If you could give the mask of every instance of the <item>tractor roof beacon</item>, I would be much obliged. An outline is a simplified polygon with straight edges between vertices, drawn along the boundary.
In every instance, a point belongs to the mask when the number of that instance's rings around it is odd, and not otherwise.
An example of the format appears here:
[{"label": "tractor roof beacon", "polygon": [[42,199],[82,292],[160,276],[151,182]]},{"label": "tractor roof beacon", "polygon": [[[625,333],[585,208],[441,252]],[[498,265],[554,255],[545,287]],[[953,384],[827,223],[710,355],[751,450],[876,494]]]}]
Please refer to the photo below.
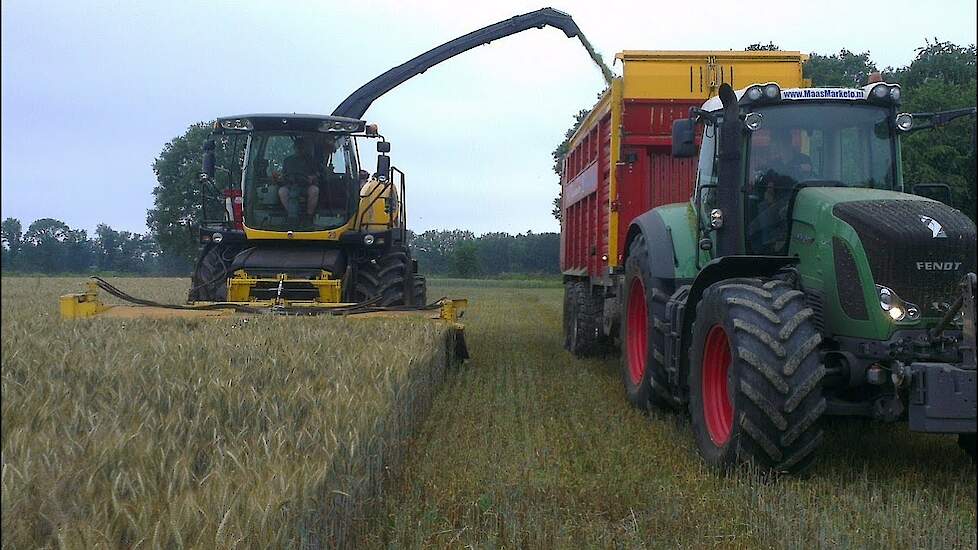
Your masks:
[{"label": "tractor roof beacon", "polygon": [[[591,327],[589,334],[569,334],[566,340],[574,353],[587,354],[597,340],[617,337],[622,343],[622,380],[632,403],[688,409],[700,454],[709,465],[724,469],[746,461],[778,471],[799,473],[812,464],[822,437],[819,419],[826,415],[863,416],[886,422],[905,421],[913,431],[958,434],[960,445],[975,456],[975,303],[976,235],[974,223],[954,207],[922,195],[947,189],[930,183],[905,193],[900,156],[900,136],[976,113],[974,108],[938,113],[901,113],[899,85],[880,82],[861,88],[814,88],[796,81],[785,86],[755,70],[756,82],[736,89],[721,80],[703,103],[689,108],[689,119],[675,114],[667,135],[642,135],[640,120],[626,110],[620,124],[630,129],[611,164],[618,193],[608,194],[612,220],[599,231],[621,224],[620,245],[599,251],[606,270],[573,269],[576,249],[563,250],[567,293],[565,331]],[[576,246],[575,207],[604,192],[602,180],[588,188],[588,152],[607,127],[599,114],[586,121],[573,139],[564,180],[565,246]],[[689,201],[657,203],[623,221],[621,212],[646,195],[649,180],[655,197],[658,186],[688,189]],[[628,61],[639,57],[626,51],[622,103],[634,110],[653,97],[633,97],[656,67],[630,71]],[[689,68],[690,90],[695,89],[695,67]],[[663,52],[670,62],[681,52]],[[614,121],[616,98],[609,108]]]}]

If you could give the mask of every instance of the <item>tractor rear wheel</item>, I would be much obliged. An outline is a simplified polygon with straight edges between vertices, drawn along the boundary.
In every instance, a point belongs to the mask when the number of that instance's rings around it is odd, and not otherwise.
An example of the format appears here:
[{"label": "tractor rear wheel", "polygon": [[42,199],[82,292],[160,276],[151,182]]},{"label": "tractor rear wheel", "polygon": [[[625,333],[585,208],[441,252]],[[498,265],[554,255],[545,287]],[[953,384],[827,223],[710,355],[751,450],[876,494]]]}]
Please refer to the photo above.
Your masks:
[{"label": "tractor rear wheel", "polygon": [[592,292],[589,283],[585,281],[571,281],[564,284],[565,292],[564,313],[565,347],[577,357],[586,357],[595,354],[599,349],[601,342],[601,319],[603,307],[603,299]]},{"label": "tractor rear wheel", "polygon": [[640,234],[634,239],[629,248],[629,255],[625,265],[625,275],[621,299],[621,376],[629,402],[642,410],[650,407],[667,408],[673,404],[668,387],[664,351],[665,337],[664,328],[665,304],[668,298],[665,281],[652,276],[650,260],[645,237]]},{"label": "tractor rear wheel", "polygon": [[711,466],[726,470],[740,462],[748,462],[780,472],[799,473],[810,467],[823,436],[819,420],[827,406],[822,391],[822,381],[825,371],[817,353],[821,338],[812,321],[813,311],[806,306],[804,294],[782,280],[732,279],[709,286],[697,307],[692,336],[688,383],[690,395],[689,406],[696,443],[703,458]]},{"label": "tractor rear wheel", "polygon": [[231,266],[235,256],[239,252],[239,248],[215,244],[210,244],[202,252],[196,263],[192,277],[191,288],[188,293],[188,301],[226,301],[228,288],[227,281],[231,274]]},{"label": "tractor rear wheel", "polygon": [[[413,288],[417,288],[417,282],[412,279],[411,261],[407,249],[401,246],[393,246],[379,257],[361,262],[358,267],[355,285],[355,298],[359,303],[378,296],[381,298],[375,305],[382,306],[395,306],[406,305],[407,281],[413,281]],[[413,290],[418,297],[417,290]]]}]

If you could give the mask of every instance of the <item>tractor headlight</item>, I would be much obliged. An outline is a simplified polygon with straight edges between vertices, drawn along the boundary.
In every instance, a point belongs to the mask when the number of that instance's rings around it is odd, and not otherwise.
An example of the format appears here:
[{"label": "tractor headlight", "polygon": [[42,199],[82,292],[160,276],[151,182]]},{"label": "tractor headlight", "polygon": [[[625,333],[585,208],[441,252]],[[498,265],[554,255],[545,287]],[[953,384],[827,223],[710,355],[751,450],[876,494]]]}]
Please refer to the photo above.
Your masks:
[{"label": "tractor headlight", "polygon": [[879,84],[873,88],[871,93],[875,98],[880,99],[886,98],[890,91],[888,86],[881,84]]},{"label": "tractor headlight", "polygon": [[780,89],[778,85],[773,83],[770,83],[765,86],[763,90],[764,96],[768,99],[776,99],[780,98]]},{"label": "tractor headlight", "polygon": [[375,237],[370,234],[368,234],[364,236],[363,240],[364,244],[368,246],[373,245],[375,241]]},{"label": "tractor headlight", "polygon": [[901,95],[901,90],[898,86],[894,86],[890,88],[889,95],[890,99],[897,103],[900,99]]},{"label": "tractor headlight", "polygon": [[253,125],[249,118],[239,118],[237,119],[225,119],[220,121],[222,128],[230,130],[253,130]]},{"label": "tractor headlight", "polygon": [[906,132],[912,129],[913,125],[913,116],[909,113],[901,113],[897,115],[895,120],[896,126],[900,131]]},{"label": "tractor headlight", "polygon": [[217,232],[213,234],[211,239],[214,243],[218,244],[222,242],[223,240],[223,236],[221,233]]},{"label": "tractor headlight", "polygon": [[751,86],[746,92],[747,99],[751,101],[757,101],[763,96],[763,92],[760,86]]},{"label": "tractor headlight", "polygon": [[751,112],[746,115],[744,121],[745,125],[749,130],[753,131],[757,129],[760,125],[763,119],[763,114],[756,112]]},{"label": "tractor headlight", "polygon": [[890,288],[881,285],[877,285],[880,307],[894,321],[915,320],[919,318],[920,314],[919,308],[915,305],[903,300]]}]

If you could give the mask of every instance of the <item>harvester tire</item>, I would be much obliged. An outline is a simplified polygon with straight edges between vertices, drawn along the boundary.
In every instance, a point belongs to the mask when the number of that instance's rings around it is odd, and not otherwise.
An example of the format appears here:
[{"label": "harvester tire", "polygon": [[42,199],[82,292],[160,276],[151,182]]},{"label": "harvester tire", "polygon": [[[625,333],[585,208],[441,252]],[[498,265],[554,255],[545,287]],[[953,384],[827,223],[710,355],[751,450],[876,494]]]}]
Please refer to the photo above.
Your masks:
[{"label": "harvester tire", "polygon": [[653,276],[645,236],[640,234],[631,243],[625,266],[625,276],[622,288],[620,325],[621,343],[621,376],[628,400],[634,406],[640,409],[659,408],[670,408],[674,403],[668,389],[664,355],[665,337],[665,305],[669,295],[666,282]]},{"label": "harvester tire", "polygon": [[426,280],[424,276],[418,275],[413,275],[413,298],[414,300],[413,305],[418,306],[427,305],[427,299]]},{"label": "harvester tire", "polygon": [[564,319],[565,337],[565,347],[577,357],[581,358],[594,355],[599,352],[601,343],[601,324],[603,309],[603,300],[591,291],[589,283],[585,281],[573,281],[565,283],[565,315]]},{"label": "harvester tire", "polygon": [[959,434],[958,439],[958,444],[971,458],[972,462],[976,462],[976,433],[969,433],[967,434]]},{"label": "harvester tire", "polygon": [[356,300],[360,302],[379,296],[380,300],[374,305],[383,306],[397,306],[406,305],[405,297],[407,288],[406,283],[413,276],[411,260],[405,247],[393,246],[378,258],[364,261],[358,266],[355,286]]},{"label": "harvester tire", "polygon": [[234,257],[239,250],[235,248],[218,244],[211,244],[203,250],[195,265],[191,283],[191,288],[188,294],[188,301],[226,301],[228,289],[227,280],[230,276],[230,270]]},{"label": "harvester tire", "polygon": [[819,420],[827,406],[821,389],[825,371],[818,354],[821,337],[813,322],[814,311],[807,307],[803,293],[779,279],[731,279],[714,284],[706,289],[697,307],[692,336],[688,383],[690,394],[689,407],[695,439],[701,455],[709,465],[725,471],[740,462],[750,462],[763,468],[786,473],[800,473],[810,467],[824,435]]}]

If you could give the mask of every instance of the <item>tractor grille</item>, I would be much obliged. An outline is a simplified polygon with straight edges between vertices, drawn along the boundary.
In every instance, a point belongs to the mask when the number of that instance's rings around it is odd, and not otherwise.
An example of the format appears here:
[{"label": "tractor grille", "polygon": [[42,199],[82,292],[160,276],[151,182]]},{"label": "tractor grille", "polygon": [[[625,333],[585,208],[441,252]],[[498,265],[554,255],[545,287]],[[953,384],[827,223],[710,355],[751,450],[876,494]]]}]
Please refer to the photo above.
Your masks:
[{"label": "tractor grille", "polygon": [[960,212],[942,203],[918,200],[869,200],[836,204],[832,213],[851,226],[857,232],[870,263],[874,282],[891,288],[903,299],[918,305],[925,315],[936,316],[940,304],[953,301],[957,293],[956,284],[965,273],[976,270],[976,233],[974,223]]},{"label": "tractor grille", "polygon": [[846,315],[853,319],[860,320],[868,320],[868,314],[856,264],[851,251],[846,243],[837,237],[833,237],[833,252],[837,289],[842,308]]}]

